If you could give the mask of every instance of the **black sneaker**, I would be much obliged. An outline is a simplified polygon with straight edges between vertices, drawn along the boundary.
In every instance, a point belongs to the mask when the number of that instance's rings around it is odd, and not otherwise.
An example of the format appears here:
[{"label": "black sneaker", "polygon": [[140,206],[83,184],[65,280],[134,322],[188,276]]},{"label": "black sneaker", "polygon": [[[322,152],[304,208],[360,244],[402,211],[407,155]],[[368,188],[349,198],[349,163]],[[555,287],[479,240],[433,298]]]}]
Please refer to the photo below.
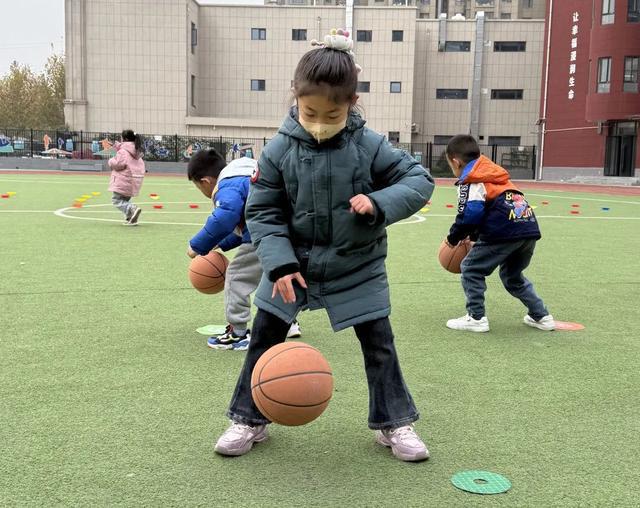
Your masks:
[{"label": "black sneaker", "polygon": [[127,224],[132,225],[137,225],[139,217],[142,211],[140,207],[136,207],[130,218],[127,222]]},{"label": "black sneaker", "polygon": [[250,333],[249,329],[244,335],[238,335],[234,333],[232,325],[228,325],[224,333],[220,335],[210,337],[207,342],[208,347],[214,349],[233,349],[241,340],[250,339]]}]

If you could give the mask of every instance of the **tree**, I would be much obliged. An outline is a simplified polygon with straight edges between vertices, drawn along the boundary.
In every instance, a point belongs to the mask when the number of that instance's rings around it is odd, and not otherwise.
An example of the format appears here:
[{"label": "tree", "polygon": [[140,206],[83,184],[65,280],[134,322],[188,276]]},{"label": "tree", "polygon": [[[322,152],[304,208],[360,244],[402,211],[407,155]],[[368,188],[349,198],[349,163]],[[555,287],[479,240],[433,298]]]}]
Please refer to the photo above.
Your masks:
[{"label": "tree", "polygon": [[31,127],[30,123],[32,116],[32,100],[35,77],[28,66],[22,66],[15,61],[11,65],[8,74],[0,80],[0,125],[9,127],[20,128],[24,128]]},{"label": "tree", "polygon": [[32,72],[29,66],[21,65],[15,61],[11,64],[8,74],[0,79],[0,126],[9,128],[56,129],[64,129],[65,125],[64,119],[63,104],[65,92],[65,83],[64,60],[61,55],[51,55],[48,59],[43,72],[37,75]]}]

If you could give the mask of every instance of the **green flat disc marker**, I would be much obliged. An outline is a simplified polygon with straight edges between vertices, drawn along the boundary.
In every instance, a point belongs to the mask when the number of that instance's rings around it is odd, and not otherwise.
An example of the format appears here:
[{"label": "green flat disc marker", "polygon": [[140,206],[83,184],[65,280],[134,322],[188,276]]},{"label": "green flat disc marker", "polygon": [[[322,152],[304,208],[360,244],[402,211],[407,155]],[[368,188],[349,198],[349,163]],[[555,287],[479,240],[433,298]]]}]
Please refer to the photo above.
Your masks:
[{"label": "green flat disc marker", "polygon": [[475,470],[457,472],[451,479],[451,481],[455,487],[468,492],[480,494],[497,494],[507,492],[511,487],[511,482],[505,477],[499,474],[487,471]]},{"label": "green flat disc marker", "polygon": [[206,325],[196,329],[196,332],[208,336],[220,335],[226,332],[226,326],[222,325]]}]

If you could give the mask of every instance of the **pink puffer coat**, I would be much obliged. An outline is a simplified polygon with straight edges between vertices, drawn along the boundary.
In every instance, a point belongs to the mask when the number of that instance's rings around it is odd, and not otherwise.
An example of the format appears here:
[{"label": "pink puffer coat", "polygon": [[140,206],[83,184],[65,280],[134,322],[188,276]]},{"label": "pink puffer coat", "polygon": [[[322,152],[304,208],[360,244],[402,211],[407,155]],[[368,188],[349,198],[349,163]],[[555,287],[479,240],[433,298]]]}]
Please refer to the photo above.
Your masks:
[{"label": "pink puffer coat", "polygon": [[115,146],[117,152],[115,157],[109,159],[108,164],[112,170],[109,191],[116,192],[129,197],[134,197],[138,195],[145,175],[145,165],[141,154],[136,151],[134,142],[127,141],[122,143],[116,143]]}]

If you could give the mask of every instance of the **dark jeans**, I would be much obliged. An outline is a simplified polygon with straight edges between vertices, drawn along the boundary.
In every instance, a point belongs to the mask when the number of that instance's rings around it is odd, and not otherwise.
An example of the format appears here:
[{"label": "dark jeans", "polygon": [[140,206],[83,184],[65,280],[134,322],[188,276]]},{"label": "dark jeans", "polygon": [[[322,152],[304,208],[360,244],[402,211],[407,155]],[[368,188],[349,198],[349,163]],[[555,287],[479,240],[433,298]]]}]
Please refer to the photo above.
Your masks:
[{"label": "dark jeans", "polygon": [[[395,428],[416,421],[419,417],[412,398],[404,382],[394,344],[394,339],[388,317],[356,325],[354,329],[361,344],[369,389],[369,427],[373,429]],[[254,403],[251,394],[251,373],[259,357],[269,348],[284,341],[290,325],[272,314],[259,309],[253,322],[252,335],[244,365],[237,383],[227,415],[234,421],[251,425],[257,425],[271,423],[260,412]]]},{"label": "dark jeans", "polygon": [[531,282],[522,273],[529,264],[533,255],[536,243],[536,239],[526,239],[510,242],[490,244],[481,241],[477,242],[463,261],[461,266],[462,276],[462,284],[466,299],[467,313],[477,320],[485,315],[484,294],[486,290],[485,279],[500,265],[500,278],[506,290],[513,296],[517,298],[527,307],[529,315],[534,319],[538,320],[549,314],[542,300],[536,293]]}]

